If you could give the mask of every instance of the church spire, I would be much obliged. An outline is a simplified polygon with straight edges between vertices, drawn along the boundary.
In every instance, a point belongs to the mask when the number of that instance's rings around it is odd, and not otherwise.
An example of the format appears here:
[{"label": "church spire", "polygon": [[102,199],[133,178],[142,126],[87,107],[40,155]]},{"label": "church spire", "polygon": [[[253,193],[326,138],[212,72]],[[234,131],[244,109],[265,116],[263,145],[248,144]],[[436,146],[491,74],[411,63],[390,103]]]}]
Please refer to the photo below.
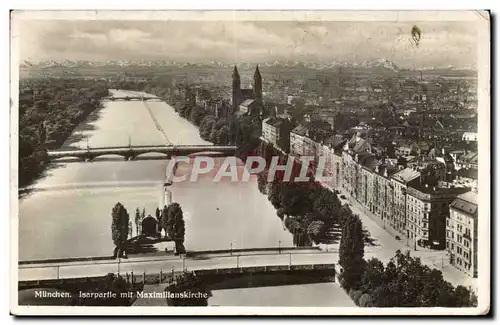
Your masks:
[{"label": "church spire", "polygon": [[238,70],[236,65],[235,64],[233,71],[232,78],[233,76],[233,82],[235,79],[239,79],[240,78]]},{"label": "church spire", "polygon": [[254,75],[254,88],[253,86],[255,96],[257,100],[262,100],[262,78],[259,69],[258,65],[257,64],[256,69]]},{"label": "church spire", "polygon": [[239,73],[235,64],[233,71],[232,78],[232,104],[233,112],[235,112],[237,108],[241,101],[240,99],[241,95],[241,81]]}]

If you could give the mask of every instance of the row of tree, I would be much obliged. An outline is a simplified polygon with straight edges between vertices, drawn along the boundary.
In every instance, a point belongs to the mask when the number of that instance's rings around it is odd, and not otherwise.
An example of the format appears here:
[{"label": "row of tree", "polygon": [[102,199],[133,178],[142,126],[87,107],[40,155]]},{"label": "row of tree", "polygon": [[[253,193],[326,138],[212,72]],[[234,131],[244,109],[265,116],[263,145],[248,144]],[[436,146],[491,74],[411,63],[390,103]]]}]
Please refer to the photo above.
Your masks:
[{"label": "row of tree", "polygon": [[[167,240],[174,241],[176,246],[176,252],[180,254],[185,253],[184,243],[185,239],[185,223],[183,217],[183,212],[181,207],[176,201],[168,206],[164,206],[162,210],[156,208],[155,219],[150,215],[145,218],[146,212],[144,208],[141,213],[141,209],[137,208],[134,220],[135,222],[137,236],[143,235],[148,236],[161,237],[162,229]],[[113,257],[126,257],[128,240],[132,237],[132,223],[130,219],[129,214],[125,207],[119,202],[112,208],[112,226],[111,224],[112,239],[115,246]]]},{"label": "row of tree", "polygon": [[[300,173],[301,166],[298,162],[294,162],[289,182],[284,180],[284,171],[275,173],[270,181],[268,177],[271,157],[278,155],[271,145],[263,145],[262,156],[267,160],[267,166],[264,171],[258,174],[257,183],[259,191],[267,196],[269,200],[276,210],[279,218],[284,221],[284,226],[294,235],[294,243],[299,246],[310,245],[314,243],[326,243],[330,238],[330,231],[341,226],[346,218],[353,213],[347,205],[342,205],[336,194],[325,188],[311,177],[309,182],[296,182],[295,179]],[[279,164],[285,165],[287,157],[280,156]]]},{"label": "row of tree", "polygon": [[92,82],[84,80],[57,78],[46,78],[44,79],[29,79],[20,81],[19,92],[19,186],[25,186],[32,182],[44,169],[48,162],[47,149],[52,149],[61,146],[70,135],[76,125],[84,121],[91,112],[100,106],[100,100],[109,94],[106,82]]}]

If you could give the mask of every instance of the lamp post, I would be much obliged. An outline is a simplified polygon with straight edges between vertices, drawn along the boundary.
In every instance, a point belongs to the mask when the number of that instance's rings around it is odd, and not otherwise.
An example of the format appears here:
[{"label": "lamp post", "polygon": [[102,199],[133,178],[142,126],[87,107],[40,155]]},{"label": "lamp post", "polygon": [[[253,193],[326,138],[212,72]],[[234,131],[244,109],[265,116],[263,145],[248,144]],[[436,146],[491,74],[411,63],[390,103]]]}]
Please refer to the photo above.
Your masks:
[{"label": "lamp post", "polygon": [[278,245],[278,251],[280,255],[281,253],[281,240],[279,240]]},{"label": "lamp post", "polygon": [[230,254],[232,257],[232,242],[230,242]]}]

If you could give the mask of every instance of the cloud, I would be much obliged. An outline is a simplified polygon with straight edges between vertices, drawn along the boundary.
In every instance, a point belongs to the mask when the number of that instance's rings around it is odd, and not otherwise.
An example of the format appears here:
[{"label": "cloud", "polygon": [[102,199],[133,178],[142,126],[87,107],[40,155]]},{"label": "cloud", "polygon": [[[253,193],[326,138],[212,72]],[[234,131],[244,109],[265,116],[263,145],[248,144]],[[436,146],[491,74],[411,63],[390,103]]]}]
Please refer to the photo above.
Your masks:
[{"label": "cloud", "polygon": [[[359,61],[381,58],[393,60],[397,65],[413,67],[434,65],[439,66],[453,65],[457,66],[475,64],[476,59],[477,35],[474,25],[457,22],[342,22],[326,21],[320,22],[266,21],[83,21],[52,20],[48,21],[23,21],[20,31],[20,50],[22,59],[42,60],[47,59],[111,59],[134,59],[195,60],[259,61],[264,60],[309,60],[332,61],[336,60]],[[417,23],[423,32],[418,48],[411,39],[410,30]]]}]

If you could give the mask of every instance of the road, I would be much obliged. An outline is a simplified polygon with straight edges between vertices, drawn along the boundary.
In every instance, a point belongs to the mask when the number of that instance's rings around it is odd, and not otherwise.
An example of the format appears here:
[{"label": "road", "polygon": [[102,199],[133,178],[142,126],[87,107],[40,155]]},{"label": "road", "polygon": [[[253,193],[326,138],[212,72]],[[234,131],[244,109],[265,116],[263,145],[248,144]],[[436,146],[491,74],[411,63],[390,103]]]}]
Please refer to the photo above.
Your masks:
[{"label": "road", "polygon": [[103,276],[109,273],[118,273],[133,272],[137,274],[147,273],[145,274],[153,274],[161,271],[165,273],[177,270],[182,270],[183,266],[189,270],[193,270],[258,266],[283,265],[326,264],[338,263],[338,252],[315,252],[313,253],[294,253],[250,255],[223,256],[204,258],[188,258],[184,259],[177,256],[167,256],[163,258],[156,257],[146,258],[134,258],[109,261],[79,262],[65,263],[59,266],[56,264],[22,265],[19,269],[19,281],[54,279]]},{"label": "road", "polygon": [[418,247],[416,251],[411,242],[407,245],[406,240],[403,235],[399,235],[402,239],[398,240],[385,229],[382,222],[376,222],[377,217],[365,208],[358,202],[353,199],[349,199],[347,195],[345,200],[341,198],[341,203],[349,203],[351,209],[354,213],[359,215],[363,224],[363,228],[369,231],[370,235],[374,240],[374,246],[365,246],[365,252],[370,251],[379,259],[386,264],[394,256],[397,250],[404,252],[409,249],[411,256],[421,258],[422,263],[427,265],[432,268],[440,269],[443,273],[444,279],[455,285],[460,285],[469,286],[473,288],[477,288],[477,283],[476,279],[471,278],[458,270],[449,263],[449,257],[445,250],[432,250]]}]

